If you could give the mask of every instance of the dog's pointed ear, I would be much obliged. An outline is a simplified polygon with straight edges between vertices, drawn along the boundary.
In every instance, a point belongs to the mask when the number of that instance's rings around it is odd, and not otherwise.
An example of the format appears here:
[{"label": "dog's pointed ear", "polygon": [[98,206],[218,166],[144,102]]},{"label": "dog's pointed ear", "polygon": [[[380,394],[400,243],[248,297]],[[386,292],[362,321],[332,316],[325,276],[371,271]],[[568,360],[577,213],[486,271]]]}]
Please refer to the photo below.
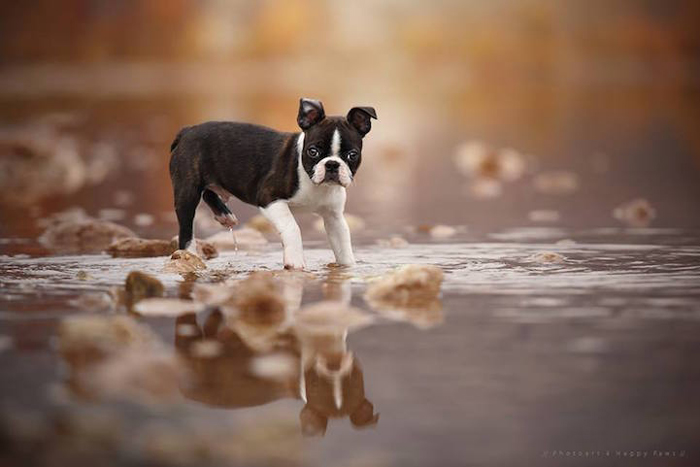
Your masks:
[{"label": "dog's pointed ear", "polygon": [[376,110],[372,107],[353,107],[348,113],[346,118],[349,123],[358,130],[359,133],[364,137],[371,129],[371,118],[377,119]]},{"label": "dog's pointed ear", "polygon": [[320,101],[311,99],[300,98],[299,111],[297,119],[298,124],[302,130],[305,130],[316,124],[325,118],[325,112],[322,104]]}]

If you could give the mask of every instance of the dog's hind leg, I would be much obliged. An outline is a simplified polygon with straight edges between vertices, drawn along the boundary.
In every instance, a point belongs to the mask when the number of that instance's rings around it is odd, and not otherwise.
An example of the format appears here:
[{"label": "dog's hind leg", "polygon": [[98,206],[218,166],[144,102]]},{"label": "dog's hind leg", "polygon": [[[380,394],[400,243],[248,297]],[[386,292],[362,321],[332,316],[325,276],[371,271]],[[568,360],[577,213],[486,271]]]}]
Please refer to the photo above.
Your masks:
[{"label": "dog's hind leg", "polygon": [[238,221],[236,217],[216,192],[209,189],[205,189],[202,198],[210,208],[214,214],[215,220],[225,227],[230,229],[237,225]]},{"label": "dog's hind leg", "polygon": [[178,249],[187,249],[191,246],[194,247],[192,241],[194,237],[194,220],[196,209],[200,201],[202,194],[201,188],[187,185],[187,186],[176,185],[175,188],[175,208],[179,226],[179,230]]}]

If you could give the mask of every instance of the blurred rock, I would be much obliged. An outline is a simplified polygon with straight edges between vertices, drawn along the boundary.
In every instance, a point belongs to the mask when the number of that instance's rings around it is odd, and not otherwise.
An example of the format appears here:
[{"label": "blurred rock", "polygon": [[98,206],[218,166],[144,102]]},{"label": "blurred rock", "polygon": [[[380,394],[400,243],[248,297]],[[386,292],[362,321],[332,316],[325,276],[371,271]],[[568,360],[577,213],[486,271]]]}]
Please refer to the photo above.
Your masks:
[{"label": "blurred rock", "polygon": [[126,217],[126,211],[122,209],[114,208],[103,208],[98,211],[98,219],[106,221],[123,221]]},{"label": "blurred rock", "polygon": [[194,341],[189,348],[190,353],[193,357],[201,359],[209,359],[217,357],[221,355],[223,350],[223,344],[219,341],[215,339],[207,339],[203,340]]},{"label": "blurred rock", "polygon": [[114,299],[108,292],[96,292],[92,293],[83,294],[76,298],[69,300],[70,305],[84,310],[93,311],[113,310],[116,304]]},{"label": "blurred rock", "polygon": [[579,186],[578,176],[574,173],[566,171],[551,171],[541,173],[535,176],[533,183],[536,190],[541,193],[551,195],[567,195],[575,192],[578,190]]},{"label": "blurred rock", "polygon": [[11,336],[4,335],[0,335],[0,353],[4,352],[12,348],[13,346],[13,340]]},{"label": "blurred rock", "polygon": [[455,227],[444,225],[436,225],[431,228],[429,232],[432,237],[438,239],[442,239],[449,238],[455,235],[457,231]]},{"label": "blurred rock", "polygon": [[558,211],[550,210],[535,210],[528,213],[528,219],[533,222],[544,223],[551,223],[556,222],[560,220],[560,215]]},{"label": "blurred rock", "polygon": [[261,214],[257,214],[250,219],[245,223],[245,226],[258,231],[265,234],[272,234],[276,233],[276,229],[272,223],[265,217]]},{"label": "blurred rock", "polygon": [[420,306],[429,300],[436,298],[439,294],[444,275],[439,267],[431,265],[414,265],[401,266],[394,270],[372,281],[368,285],[365,297],[368,302],[389,304],[400,307],[407,306]]},{"label": "blurred rock", "polygon": [[[365,228],[366,224],[364,220],[360,217],[352,214],[345,213],[344,216],[351,232],[356,232],[360,231]],[[314,223],[314,227],[317,231],[325,233],[325,229],[323,219],[319,217]]]},{"label": "blurred rock", "polygon": [[120,400],[127,400],[150,406],[155,406],[180,402],[182,398],[179,386],[184,377],[184,373],[175,354],[160,346],[148,349],[128,348],[97,366],[82,379],[89,392],[94,394],[101,398]]},{"label": "blurred rock", "polygon": [[519,153],[512,149],[506,149],[496,150],[480,142],[468,142],[458,146],[454,159],[455,164],[457,168],[463,175],[478,179],[488,179],[504,181],[513,181],[519,179],[524,173],[526,166],[524,157]]},{"label": "blurred rock", "polygon": [[265,245],[269,242],[259,230],[247,227],[244,227],[239,229],[231,231],[221,231],[207,238],[206,241],[209,242],[221,251],[235,251],[236,249],[249,250]]},{"label": "blurred rock", "polygon": [[477,178],[470,182],[467,188],[469,194],[475,198],[480,199],[492,199],[501,196],[503,190],[501,181],[487,178]]},{"label": "blurred rock", "polygon": [[46,247],[57,252],[66,253],[96,253],[104,251],[116,240],[129,237],[136,237],[135,233],[128,228],[109,222],[91,219],[71,221],[60,221],[49,226],[39,238],[39,242]]},{"label": "blurred rock", "polygon": [[541,252],[533,255],[528,258],[528,261],[532,262],[545,264],[556,263],[561,263],[565,262],[566,258],[564,256],[554,252]]},{"label": "blurred rock", "polygon": [[122,238],[114,242],[107,248],[107,252],[113,257],[135,258],[144,257],[151,257],[168,256],[172,254],[176,249],[172,242],[165,240],[133,238]]},{"label": "blurred rock", "polygon": [[[194,239],[196,249],[197,253],[201,258],[208,259],[216,258],[218,255],[218,247],[208,239],[204,240],[198,239]],[[178,236],[174,236],[171,241],[171,245],[174,251],[177,250],[178,244]]]},{"label": "blurred rock", "polygon": [[46,228],[52,225],[67,222],[76,222],[90,220],[91,218],[82,207],[74,206],[63,211],[55,212],[49,215],[41,217],[37,220],[37,224],[39,227]]},{"label": "blurred rock", "polygon": [[164,271],[176,273],[193,273],[207,268],[206,264],[202,260],[202,259],[186,250],[176,250],[171,256],[171,257],[164,267]]},{"label": "blurred rock", "polygon": [[113,201],[115,205],[121,207],[125,207],[133,204],[135,197],[134,193],[124,190],[119,190],[114,193],[113,197]]},{"label": "blurred rock", "polygon": [[126,299],[128,304],[130,306],[145,298],[162,297],[164,293],[164,286],[157,278],[139,271],[133,271],[128,274],[125,283]]},{"label": "blurred rock", "polygon": [[141,213],[134,216],[134,221],[135,225],[142,227],[149,226],[153,224],[154,222],[154,217],[150,214],[145,213]]},{"label": "blurred rock", "polygon": [[377,244],[382,247],[389,248],[403,248],[409,245],[409,242],[402,237],[398,236],[393,236],[388,239],[378,239]]},{"label": "blurred rock", "polygon": [[629,226],[634,227],[647,227],[656,217],[656,211],[653,207],[650,202],[643,198],[639,198],[622,204],[613,210],[613,216],[614,218],[623,222]]},{"label": "blurred rock", "polygon": [[204,309],[204,305],[193,301],[176,298],[144,298],[134,305],[133,312],[146,316],[168,316],[175,317],[190,313],[198,313]]}]

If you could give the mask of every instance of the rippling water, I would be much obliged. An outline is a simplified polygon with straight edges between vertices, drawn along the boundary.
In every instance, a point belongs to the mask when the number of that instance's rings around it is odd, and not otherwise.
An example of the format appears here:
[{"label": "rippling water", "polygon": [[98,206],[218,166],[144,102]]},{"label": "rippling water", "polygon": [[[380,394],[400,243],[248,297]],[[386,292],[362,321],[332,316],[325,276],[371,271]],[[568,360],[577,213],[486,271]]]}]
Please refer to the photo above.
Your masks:
[{"label": "rippling water", "polygon": [[[129,270],[151,272],[164,282],[167,296],[188,296],[192,284],[244,278],[252,271],[277,269],[281,257],[276,243],[255,252],[225,253],[207,263],[209,268],[194,278],[161,272],[166,259],[113,259],[105,255],[31,257],[3,256],[0,260],[2,291],[0,321],[5,347],[0,357],[4,370],[0,384],[4,407],[50,417],[65,410],[100,426],[93,411],[107,411],[107,425],[120,424],[111,452],[138,464],[156,458],[168,463],[182,454],[167,442],[161,454],[129,444],[128,432],[186,440],[203,431],[210,442],[220,446],[222,431],[246,440],[247,448],[226,455],[239,461],[325,464],[340,459],[346,465],[465,465],[488,463],[523,465],[562,461],[550,457],[573,450],[600,451],[601,462],[627,463],[628,450],[674,450],[676,464],[684,465],[695,448],[700,370],[694,356],[700,349],[700,248],[693,232],[678,230],[601,230],[577,232],[555,229],[514,229],[490,235],[485,241],[420,242],[396,249],[367,245],[357,248],[358,266],[349,270],[329,267],[330,251],[313,242],[306,250],[309,273],[279,273],[292,278],[301,304],[319,301],[332,287],[375,319],[374,324],[349,333],[341,342],[353,355],[355,368],[343,387],[341,409],[331,409],[324,441],[302,440],[299,433],[302,406],[298,383],[251,377],[251,363],[268,354],[217,334],[224,353],[197,364],[195,382],[176,388],[182,399],[160,408],[137,404],[122,412],[123,402],[90,402],[71,392],[71,367],[56,350],[56,326],[67,315],[87,312],[77,299],[121,286]],[[363,298],[367,281],[404,263],[439,264],[445,272],[440,308],[418,313],[384,313],[373,309]],[[176,325],[193,323],[205,330],[212,317],[207,311],[196,319],[140,318],[172,348],[181,348]],[[377,425],[355,430],[344,405],[363,395],[380,415]],[[114,314],[106,300],[86,310],[96,315]],[[542,263],[537,255],[546,251],[562,256],[560,263]],[[295,359],[291,346],[277,349]]]}]

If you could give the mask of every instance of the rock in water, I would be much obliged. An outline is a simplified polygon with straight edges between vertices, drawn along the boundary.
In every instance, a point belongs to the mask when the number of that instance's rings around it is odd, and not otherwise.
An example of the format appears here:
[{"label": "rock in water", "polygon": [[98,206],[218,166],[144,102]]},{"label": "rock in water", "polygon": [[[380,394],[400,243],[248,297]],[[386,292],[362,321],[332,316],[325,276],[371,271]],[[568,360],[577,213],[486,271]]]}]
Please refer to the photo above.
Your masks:
[{"label": "rock in water", "polygon": [[130,308],[138,301],[145,298],[162,297],[164,293],[164,286],[158,279],[145,273],[138,271],[131,271],[126,279],[125,285],[127,306]]},{"label": "rock in water", "polygon": [[[218,251],[217,246],[210,241],[206,240],[195,239],[195,245],[197,253],[200,257],[206,259],[206,260],[218,257]],[[172,249],[170,254],[178,250],[178,236],[176,236],[170,241]]]},{"label": "rock in water", "polygon": [[422,302],[426,300],[431,300],[437,297],[439,293],[444,274],[439,267],[432,265],[415,265],[402,266],[371,282],[368,286],[365,297],[369,301],[389,302],[397,306],[412,306],[416,302]]},{"label": "rock in water", "polygon": [[176,249],[171,242],[165,240],[133,238],[129,237],[120,239],[115,241],[107,248],[107,252],[113,257],[135,258],[142,257],[147,257],[170,256]]},{"label": "rock in water", "polygon": [[632,227],[646,227],[656,218],[656,211],[653,207],[650,202],[643,198],[639,198],[623,204],[616,208],[613,212],[613,217],[623,222]]},{"label": "rock in water", "polygon": [[132,237],[137,237],[135,233],[126,227],[110,222],[93,219],[84,219],[84,220],[60,222],[49,226],[39,238],[39,243],[52,250],[64,253],[99,253],[108,248],[115,240]]},{"label": "rock in water", "polygon": [[202,259],[186,250],[177,250],[172,254],[170,259],[166,264],[164,268],[166,272],[180,273],[182,274],[193,273],[207,268]]}]

